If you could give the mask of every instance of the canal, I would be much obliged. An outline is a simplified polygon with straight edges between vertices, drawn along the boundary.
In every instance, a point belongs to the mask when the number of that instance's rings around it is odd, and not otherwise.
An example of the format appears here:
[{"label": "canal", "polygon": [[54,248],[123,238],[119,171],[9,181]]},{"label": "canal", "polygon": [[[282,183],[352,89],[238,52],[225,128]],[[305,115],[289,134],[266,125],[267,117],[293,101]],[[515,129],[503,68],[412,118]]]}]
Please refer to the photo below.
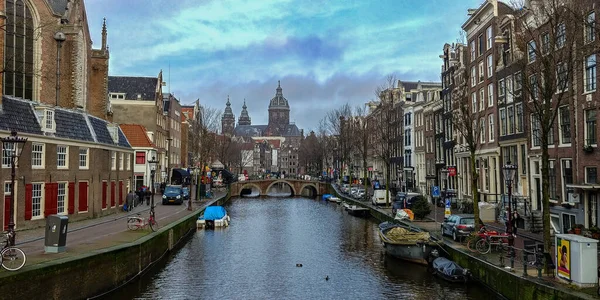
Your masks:
[{"label": "canal", "polygon": [[236,198],[226,207],[231,217],[231,224],[228,228],[198,232],[175,254],[139,280],[109,295],[109,299],[491,299],[491,292],[483,287],[475,284],[449,284],[429,274],[426,267],[405,262],[385,256],[377,232],[377,222],[373,219],[362,219],[348,215],[339,204],[297,197],[279,198],[264,198]]}]

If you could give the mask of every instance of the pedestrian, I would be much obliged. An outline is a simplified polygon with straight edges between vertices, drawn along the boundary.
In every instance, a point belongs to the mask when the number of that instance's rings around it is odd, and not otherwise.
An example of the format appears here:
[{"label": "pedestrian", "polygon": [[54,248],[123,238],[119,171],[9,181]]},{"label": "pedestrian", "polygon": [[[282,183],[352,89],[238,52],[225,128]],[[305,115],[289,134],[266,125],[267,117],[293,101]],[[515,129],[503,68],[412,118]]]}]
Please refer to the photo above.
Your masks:
[{"label": "pedestrian", "polygon": [[512,225],[512,231],[513,235],[517,236],[517,228],[518,230],[517,224],[518,220],[520,217],[520,216],[516,210],[514,213],[513,211],[512,221],[511,227]]},{"label": "pedestrian", "polygon": [[130,212],[133,208],[135,197],[135,195],[133,191],[129,190],[129,191],[126,197],[126,203],[127,207],[126,211]]},{"label": "pedestrian", "polygon": [[146,205],[150,205],[150,196],[151,194],[149,188],[146,189],[144,194],[145,194]]}]

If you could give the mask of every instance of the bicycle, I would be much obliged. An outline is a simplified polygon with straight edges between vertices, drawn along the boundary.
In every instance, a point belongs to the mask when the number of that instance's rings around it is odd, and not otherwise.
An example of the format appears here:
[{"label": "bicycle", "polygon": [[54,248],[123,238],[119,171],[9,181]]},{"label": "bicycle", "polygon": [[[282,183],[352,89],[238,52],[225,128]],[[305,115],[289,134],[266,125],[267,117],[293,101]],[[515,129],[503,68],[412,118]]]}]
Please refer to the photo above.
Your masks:
[{"label": "bicycle", "polygon": [[152,208],[150,212],[150,214],[147,221],[144,217],[142,217],[140,213],[136,214],[136,216],[132,216],[127,218],[127,226],[129,230],[135,230],[133,231],[149,226],[152,231],[154,232],[157,230],[159,226],[156,220],[155,215],[153,208]]},{"label": "bicycle", "polygon": [[486,254],[490,252],[493,246],[498,250],[504,251],[508,250],[509,245],[508,242],[508,236],[503,234],[499,235],[486,235],[486,237],[480,240],[476,243],[475,247],[478,252],[482,254]]},{"label": "bicycle", "polygon": [[9,231],[6,235],[7,239],[5,244],[0,253],[1,264],[3,268],[9,271],[16,271],[20,269],[25,265],[26,261],[26,255],[21,249],[14,246],[10,246],[10,241],[14,233]]}]

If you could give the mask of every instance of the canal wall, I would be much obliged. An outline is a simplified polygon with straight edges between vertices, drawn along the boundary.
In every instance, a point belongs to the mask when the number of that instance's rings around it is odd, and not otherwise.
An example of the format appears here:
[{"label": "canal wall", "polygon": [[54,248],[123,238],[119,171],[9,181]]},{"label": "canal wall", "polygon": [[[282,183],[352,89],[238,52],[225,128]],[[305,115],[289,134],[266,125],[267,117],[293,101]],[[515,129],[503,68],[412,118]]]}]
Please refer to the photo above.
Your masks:
[{"label": "canal wall", "polygon": [[[175,250],[182,246],[184,241],[196,230],[196,221],[198,217],[204,210],[200,210],[195,213],[191,214],[133,242],[107,248],[95,250],[83,255],[71,256],[34,265],[8,276],[0,277],[0,298],[21,299],[85,299],[91,297],[101,296],[121,287],[143,274],[158,262],[167,257],[170,252]],[[209,203],[209,205],[220,205],[225,203],[231,198],[227,195]]]}]

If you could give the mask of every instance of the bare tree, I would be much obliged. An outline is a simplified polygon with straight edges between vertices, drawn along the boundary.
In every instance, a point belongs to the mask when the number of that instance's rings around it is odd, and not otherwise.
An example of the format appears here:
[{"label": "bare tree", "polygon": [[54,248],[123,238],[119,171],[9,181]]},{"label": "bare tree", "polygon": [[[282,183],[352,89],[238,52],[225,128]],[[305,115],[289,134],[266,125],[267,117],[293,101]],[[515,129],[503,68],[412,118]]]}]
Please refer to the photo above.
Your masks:
[{"label": "bare tree", "polygon": [[344,172],[344,165],[348,163],[352,146],[350,138],[352,133],[345,129],[346,120],[351,117],[352,111],[350,105],[346,103],[339,108],[328,112],[324,121],[324,126],[329,135],[335,137],[336,143],[334,147],[334,156],[338,157],[341,164],[340,169],[340,176],[343,176]]},{"label": "bare tree", "polygon": [[[524,102],[530,115],[533,137],[531,143],[541,148],[542,208],[544,251],[549,253],[551,246],[550,224],[549,163],[549,146],[554,144],[553,131],[558,113],[565,113],[570,117],[576,109],[575,101],[577,94],[586,91],[596,80],[579,83],[576,74],[587,62],[586,57],[598,53],[598,35],[593,33],[581,39],[581,34],[588,32],[586,27],[598,28],[596,20],[589,22],[587,17],[592,8],[593,1],[581,0],[566,1],[560,0],[539,0],[530,2],[530,7],[518,11],[515,15],[516,30],[514,36],[515,46],[524,52],[524,57],[518,62],[523,75],[522,88],[527,98]],[[515,4],[523,8],[524,1]]]},{"label": "bare tree", "polygon": [[190,123],[190,129],[188,133],[189,137],[189,148],[195,165],[199,164],[201,168],[211,163],[211,160],[214,155],[214,147],[216,140],[218,130],[219,132],[221,114],[219,110],[209,107],[205,107],[199,104],[199,99],[196,102],[196,109],[194,118]]},{"label": "bare tree", "polygon": [[[354,110],[354,116],[353,141],[353,145],[355,145],[354,151],[358,154],[360,158],[362,163],[363,173],[363,182],[365,191],[369,190],[368,189],[368,182],[367,178],[368,168],[368,152],[370,148],[368,140],[369,138],[369,131],[367,119],[368,113],[368,109],[364,106],[357,106]],[[368,193],[365,193],[365,201],[368,196]]]},{"label": "bare tree", "polygon": [[235,169],[238,174],[242,174],[244,167],[252,166],[254,157],[253,154],[253,143],[245,142],[241,139],[238,140],[234,139],[229,147],[227,157],[229,162],[232,169]]}]

